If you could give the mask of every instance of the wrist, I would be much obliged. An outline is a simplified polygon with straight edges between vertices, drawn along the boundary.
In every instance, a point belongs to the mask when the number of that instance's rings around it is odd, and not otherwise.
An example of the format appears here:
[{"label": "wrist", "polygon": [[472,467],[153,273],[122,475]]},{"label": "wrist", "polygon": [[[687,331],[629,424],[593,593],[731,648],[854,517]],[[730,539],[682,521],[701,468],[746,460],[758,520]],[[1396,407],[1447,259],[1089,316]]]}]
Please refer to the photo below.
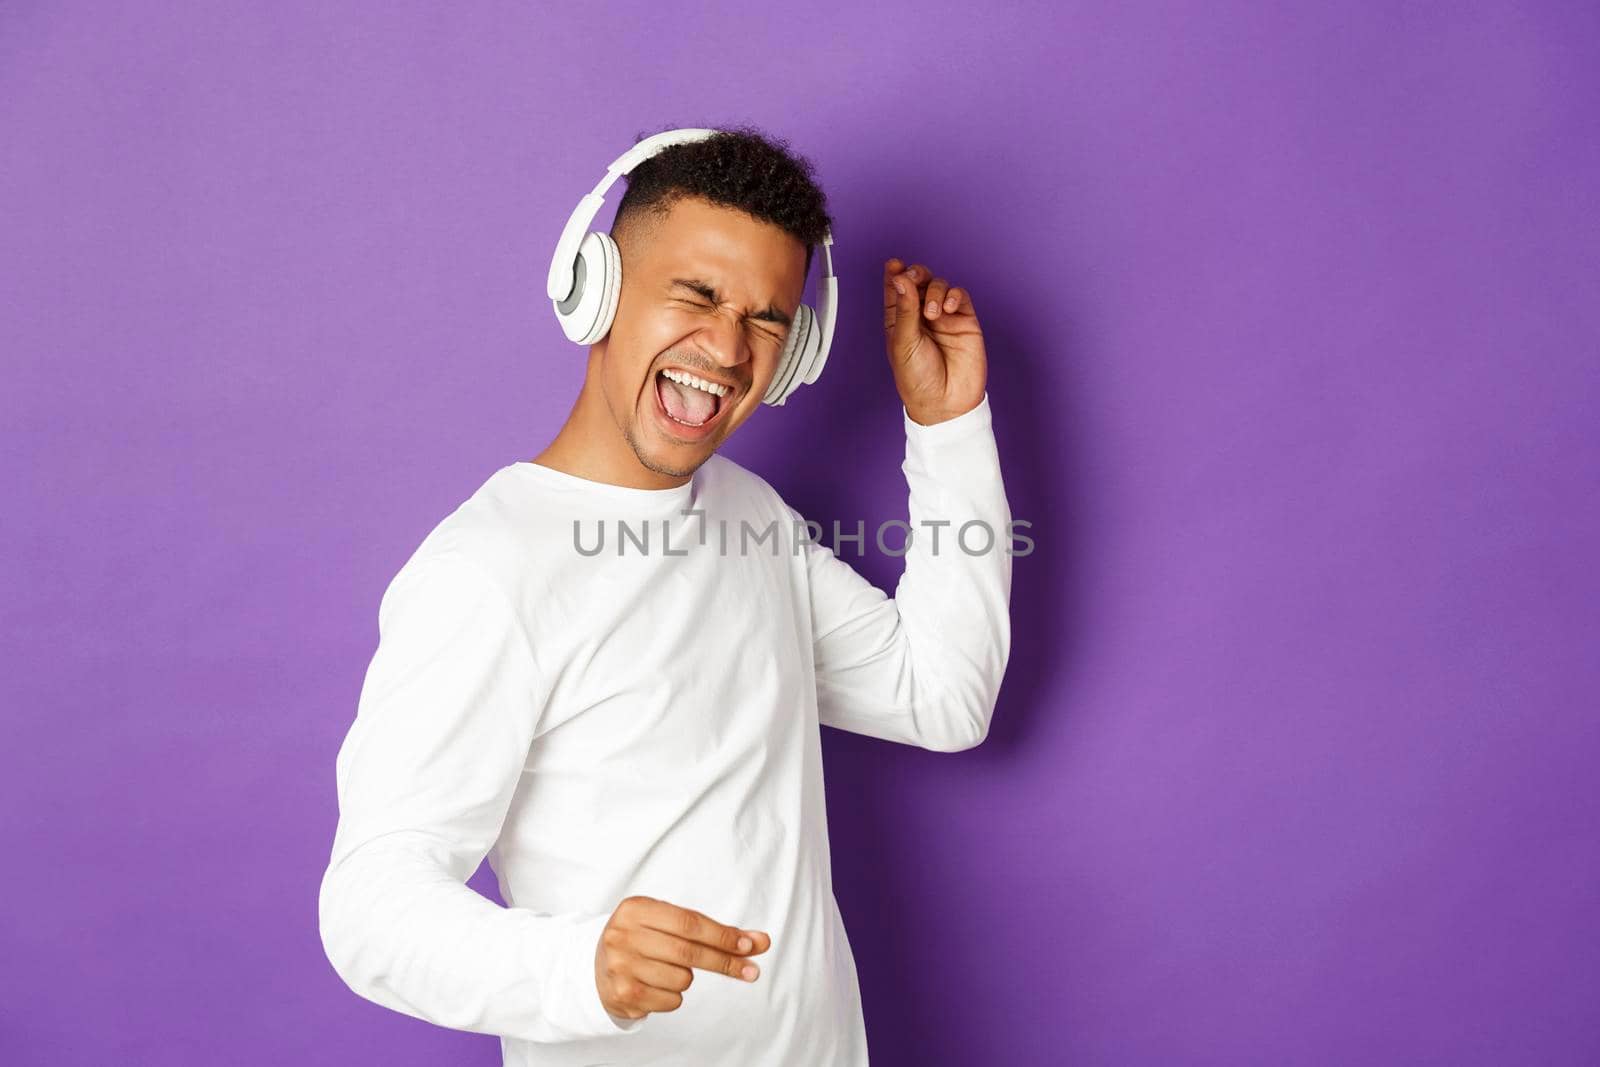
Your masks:
[{"label": "wrist", "polygon": [[903,402],[903,407],[906,417],[920,426],[927,427],[950,421],[972,412],[981,406],[986,395],[986,391],[978,400],[963,407],[957,406],[933,406],[922,404],[907,404]]}]

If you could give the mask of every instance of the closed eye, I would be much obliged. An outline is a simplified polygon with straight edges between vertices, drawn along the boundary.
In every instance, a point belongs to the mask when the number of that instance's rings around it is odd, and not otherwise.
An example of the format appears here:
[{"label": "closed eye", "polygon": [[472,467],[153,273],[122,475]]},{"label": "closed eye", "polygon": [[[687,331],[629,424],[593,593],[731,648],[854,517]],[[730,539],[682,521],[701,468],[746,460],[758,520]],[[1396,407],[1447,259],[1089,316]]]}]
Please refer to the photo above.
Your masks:
[{"label": "closed eye", "polygon": [[[756,323],[763,320],[752,320],[748,320],[756,331],[768,339],[776,343],[781,343],[784,339],[783,333],[760,327]],[[687,305],[703,311],[716,311],[715,306],[702,300],[695,300],[679,297],[673,299],[678,303]]]}]

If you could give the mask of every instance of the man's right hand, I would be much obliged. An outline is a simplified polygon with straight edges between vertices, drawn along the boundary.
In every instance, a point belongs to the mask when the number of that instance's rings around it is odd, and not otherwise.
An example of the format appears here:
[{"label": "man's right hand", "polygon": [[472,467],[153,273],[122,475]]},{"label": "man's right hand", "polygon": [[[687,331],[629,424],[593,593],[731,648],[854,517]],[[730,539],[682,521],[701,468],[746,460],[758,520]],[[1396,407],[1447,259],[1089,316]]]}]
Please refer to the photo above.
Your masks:
[{"label": "man's right hand", "polygon": [[764,932],[733,927],[714,921],[702,913],[638,894],[625,899],[616,907],[595,948],[595,979],[603,1005],[611,1015],[634,1020],[653,1012],[676,1010],[683,1002],[682,992],[693,982],[692,968],[704,969],[745,981],[755,981],[760,969],[746,957],[764,953],[770,946],[770,937]]}]

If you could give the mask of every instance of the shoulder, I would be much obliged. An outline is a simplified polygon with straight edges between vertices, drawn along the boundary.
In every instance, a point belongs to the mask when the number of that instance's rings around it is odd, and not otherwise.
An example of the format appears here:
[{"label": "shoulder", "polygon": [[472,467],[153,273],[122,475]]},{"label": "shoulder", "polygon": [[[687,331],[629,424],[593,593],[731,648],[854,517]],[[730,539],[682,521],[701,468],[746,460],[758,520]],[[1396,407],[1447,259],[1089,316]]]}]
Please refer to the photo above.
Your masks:
[{"label": "shoulder", "polygon": [[514,463],[494,471],[464,500],[431,528],[396,574],[390,586],[401,585],[423,574],[448,575],[470,584],[494,586],[512,602],[530,585],[541,583],[540,572],[555,566],[558,537],[567,536],[568,522],[550,502],[518,480]]}]

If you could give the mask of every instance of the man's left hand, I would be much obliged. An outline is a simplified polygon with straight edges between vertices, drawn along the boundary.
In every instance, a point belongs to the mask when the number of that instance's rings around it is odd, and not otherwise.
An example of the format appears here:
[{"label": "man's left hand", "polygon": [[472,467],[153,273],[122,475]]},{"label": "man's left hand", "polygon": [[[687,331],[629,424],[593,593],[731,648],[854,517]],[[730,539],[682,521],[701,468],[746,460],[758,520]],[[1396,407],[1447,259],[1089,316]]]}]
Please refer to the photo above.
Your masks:
[{"label": "man's left hand", "polygon": [[884,324],[887,353],[902,402],[912,420],[924,426],[951,419],[972,409],[982,400],[986,386],[987,368],[984,341],[968,290],[951,285],[922,264],[906,265],[898,258],[890,258],[884,265]]}]

